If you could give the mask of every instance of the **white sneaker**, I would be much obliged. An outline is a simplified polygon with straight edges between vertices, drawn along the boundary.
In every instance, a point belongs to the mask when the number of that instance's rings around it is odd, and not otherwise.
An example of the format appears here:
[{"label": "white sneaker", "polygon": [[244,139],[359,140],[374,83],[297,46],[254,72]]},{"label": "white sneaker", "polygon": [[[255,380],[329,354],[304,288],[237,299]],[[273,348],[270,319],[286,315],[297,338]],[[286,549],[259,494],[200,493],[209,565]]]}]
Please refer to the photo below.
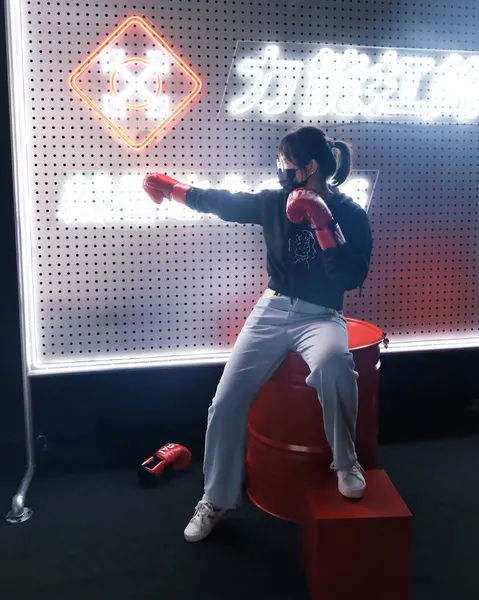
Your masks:
[{"label": "white sneaker", "polygon": [[363,497],[365,492],[366,484],[362,469],[358,463],[353,465],[353,466],[346,470],[337,471],[338,483],[338,488],[340,493],[347,498],[354,499],[358,499]]},{"label": "white sneaker", "polygon": [[184,532],[184,537],[187,542],[197,542],[206,538],[211,532],[220,518],[227,512],[218,508],[204,497],[196,506],[195,512]]}]

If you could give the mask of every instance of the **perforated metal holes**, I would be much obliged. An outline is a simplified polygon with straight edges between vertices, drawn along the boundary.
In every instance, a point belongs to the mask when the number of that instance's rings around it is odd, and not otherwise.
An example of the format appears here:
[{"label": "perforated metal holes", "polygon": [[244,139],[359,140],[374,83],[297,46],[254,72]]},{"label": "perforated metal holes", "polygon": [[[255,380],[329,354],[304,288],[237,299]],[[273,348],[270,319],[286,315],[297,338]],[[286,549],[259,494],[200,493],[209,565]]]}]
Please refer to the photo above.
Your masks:
[{"label": "perforated metal holes", "polygon": [[[27,139],[15,141],[28,147],[30,198],[22,198],[25,210],[35,206],[31,234],[34,348],[32,358],[36,370],[62,364],[70,370],[99,361],[200,360],[224,358],[254,302],[266,285],[265,254],[260,228],[224,224],[206,217],[194,221],[172,212],[169,219],[159,218],[145,196],[129,191],[146,172],[154,170],[219,185],[227,175],[238,175],[249,187],[257,177],[274,177],[274,160],[278,141],[291,126],[318,120],[224,121],[217,117],[237,41],[316,42],[378,46],[475,50],[473,33],[477,10],[473,2],[462,1],[439,8],[423,1],[402,4],[361,2],[284,3],[170,1],[157,4],[86,2],[22,2],[26,49]],[[396,125],[364,123],[329,127],[329,135],[353,142],[357,169],[378,169],[380,173],[370,211],[375,241],[373,266],[361,299],[355,292],[348,297],[346,313],[375,323],[385,329],[392,342],[431,340],[473,340],[477,335],[477,186],[478,142],[476,126]],[[160,141],[141,152],[133,151],[68,88],[68,78],[81,62],[133,13],[145,17],[178,55],[202,80],[205,88]],[[71,220],[65,202],[76,189],[75,202],[84,202],[84,221]],[[114,185],[120,185],[113,218],[105,200]],[[133,47],[125,47],[128,56],[141,56],[146,49],[138,39]],[[93,88],[100,79],[90,73]]]}]

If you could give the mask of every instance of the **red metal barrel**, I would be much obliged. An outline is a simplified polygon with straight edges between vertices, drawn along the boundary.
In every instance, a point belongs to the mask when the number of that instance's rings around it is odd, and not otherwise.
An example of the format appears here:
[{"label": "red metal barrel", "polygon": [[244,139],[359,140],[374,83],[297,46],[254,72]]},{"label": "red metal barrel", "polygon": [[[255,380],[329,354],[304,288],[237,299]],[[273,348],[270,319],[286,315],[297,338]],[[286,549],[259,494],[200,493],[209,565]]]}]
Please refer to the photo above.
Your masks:
[{"label": "red metal barrel", "polygon": [[[271,379],[264,385],[252,407],[249,416],[249,439],[247,455],[247,477],[248,493],[252,501],[260,508],[266,512],[283,519],[299,522],[301,513],[301,495],[304,481],[312,476],[320,476],[329,472],[332,454],[324,432],[321,405],[314,389],[306,385],[305,380],[309,373],[307,365],[298,354],[290,353]],[[356,436],[356,448],[359,460],[365,469],[375,468],[377,464],[380,345],[385,339],[383,332],[374,325],[354,319],[347,319],[349,347],[353,355],[358,374],[359,407]]]}]

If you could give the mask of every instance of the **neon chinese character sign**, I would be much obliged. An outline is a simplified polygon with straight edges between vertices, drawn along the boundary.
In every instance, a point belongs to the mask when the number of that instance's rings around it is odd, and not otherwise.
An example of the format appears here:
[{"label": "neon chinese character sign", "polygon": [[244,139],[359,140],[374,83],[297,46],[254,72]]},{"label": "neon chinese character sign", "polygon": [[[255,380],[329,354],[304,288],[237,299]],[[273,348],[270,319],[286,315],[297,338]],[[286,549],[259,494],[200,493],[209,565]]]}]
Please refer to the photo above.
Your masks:
[{"label": "neon chinese character sign", "polygon": [[[155,139],[164,135],[178,117],[201,91],[202,81],[160,36],[143,17],[133,16],[127,19],[85,60],[74,70],[69,79],[70,87],[94,112],[104,122],[132,149],[141,150]],[[141,47],[141,56],[136,49]]]},{"label": "neon chinese character sign", "polygon": [[249,120],[269,120],[273,117],[329,122],[355,122],[360,121],[477,123],[479,119],[479,53],[467,52],[448,52],[436,50],[394,49],[368,47],[328,46],[317,44],[268,44],[261,42],[241,42],[238,46],[226,88],[225,98],[220,114],[223,118]]}]

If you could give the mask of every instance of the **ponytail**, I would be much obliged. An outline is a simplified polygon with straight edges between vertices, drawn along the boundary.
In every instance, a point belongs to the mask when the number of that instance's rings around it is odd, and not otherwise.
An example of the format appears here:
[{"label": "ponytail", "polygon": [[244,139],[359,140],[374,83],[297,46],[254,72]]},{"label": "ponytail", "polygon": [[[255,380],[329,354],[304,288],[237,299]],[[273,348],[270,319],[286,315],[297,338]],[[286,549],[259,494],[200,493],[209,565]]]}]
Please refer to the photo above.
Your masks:
[{"label": "ponytail", "polygon": [[330,184],[334,187],[338,187],[344,183],[350,175],[352,162],[352,150],[350,145],[342,141],[331,141],[329,144],[333,156],[336,149],[338,157],[336,160],[337,167],[331,178]]},{"label": "ponytail", "polygon": [[287,134],[282,140],[279,146],[278,153],[302,169],[313,159],[317,161],[323,177],[333,187],[337,187],[344,183],[350,174],[352,158],[352,150],[350,145],[342,141],[334,141],[328,138],[325,132],[320,129],[310,126],[306,126]]}]

